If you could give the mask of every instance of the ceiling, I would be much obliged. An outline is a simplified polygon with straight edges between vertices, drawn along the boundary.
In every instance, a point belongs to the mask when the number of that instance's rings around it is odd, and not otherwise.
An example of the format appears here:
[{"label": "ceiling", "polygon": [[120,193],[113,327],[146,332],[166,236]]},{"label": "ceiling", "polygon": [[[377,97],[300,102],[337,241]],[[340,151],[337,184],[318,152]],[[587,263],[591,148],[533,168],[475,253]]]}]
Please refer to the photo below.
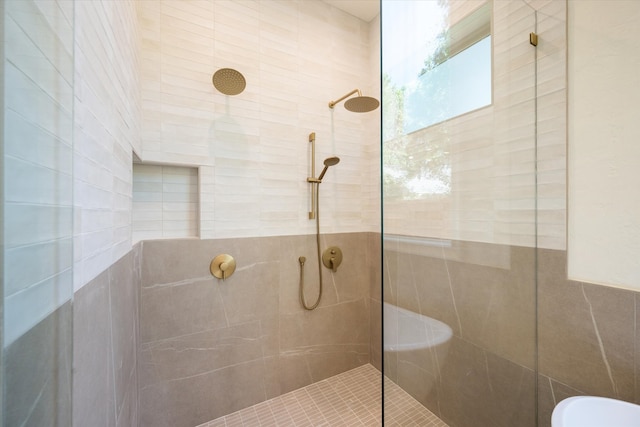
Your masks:
[{"label": "ceiling", "polygon": [[379,14],[379,0],[324,0],[325,2],[334,6],[367,22],[369,22]]}]

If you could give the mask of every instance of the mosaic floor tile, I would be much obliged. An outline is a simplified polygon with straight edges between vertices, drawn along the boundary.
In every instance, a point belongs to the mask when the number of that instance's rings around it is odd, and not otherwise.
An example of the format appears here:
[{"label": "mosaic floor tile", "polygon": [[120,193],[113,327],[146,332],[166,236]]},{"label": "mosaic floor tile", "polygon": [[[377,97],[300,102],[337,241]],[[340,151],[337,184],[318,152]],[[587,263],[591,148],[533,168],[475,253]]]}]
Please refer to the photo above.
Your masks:
[{"label": "mosaic floor tile", "polygon": [[[380,371],[368,364],[242,410],[208,422],[196,427],[255,427],[259,426],[298,427],[331,427],[382,426],[382,413],[381,402],[382,388]],[[385,426],[448,427],[445,423],[391,381],[385,378]]]}]

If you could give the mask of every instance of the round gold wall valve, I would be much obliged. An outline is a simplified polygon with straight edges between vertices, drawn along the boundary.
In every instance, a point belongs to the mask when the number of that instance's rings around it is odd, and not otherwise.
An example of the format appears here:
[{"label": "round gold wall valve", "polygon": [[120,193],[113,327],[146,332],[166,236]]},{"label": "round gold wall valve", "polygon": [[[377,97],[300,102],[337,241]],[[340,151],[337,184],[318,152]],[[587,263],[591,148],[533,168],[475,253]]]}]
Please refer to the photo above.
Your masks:
[{"label": "round gold wall valve", "polygon": [[231,255],[227,254],[220,254],[214,258],[211,262],[210,267],[210,271],[212,275],[220,279],[224,280],[229,277],[234,273],[236,268],[236,264],[235,260]]},{"label": "round gold wall valve", "polygon": [[341,249],[336,246],[331,246],[324,251],[322,255],[322,259],[324,266],[330,269],[334,272],[336,272],[338,267],[342,262],[343,255]]}]

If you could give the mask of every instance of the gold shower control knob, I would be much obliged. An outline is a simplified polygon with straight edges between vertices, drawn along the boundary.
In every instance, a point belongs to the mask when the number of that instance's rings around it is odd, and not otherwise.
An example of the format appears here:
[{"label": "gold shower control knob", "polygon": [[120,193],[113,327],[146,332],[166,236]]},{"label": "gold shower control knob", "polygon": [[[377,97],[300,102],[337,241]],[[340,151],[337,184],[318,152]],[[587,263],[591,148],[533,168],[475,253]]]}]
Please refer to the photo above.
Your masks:
[{"label": "gold shower control knob", "polygon": [[340,248],[336,246],[333,246],[328,248],[323,252],[322,257],[322,261],[325,267],[330,269],[335,273],[342,262],[343,255]]},{"label": "gold shower control knob", "polygon": [[234,273],[236,268],[236,264],[235,260],[231,255],[227,254],[220,254],[214,258],[211,262],[210,267],[210,271],[212,275],[220,279],[224,280],[229,277]]}]

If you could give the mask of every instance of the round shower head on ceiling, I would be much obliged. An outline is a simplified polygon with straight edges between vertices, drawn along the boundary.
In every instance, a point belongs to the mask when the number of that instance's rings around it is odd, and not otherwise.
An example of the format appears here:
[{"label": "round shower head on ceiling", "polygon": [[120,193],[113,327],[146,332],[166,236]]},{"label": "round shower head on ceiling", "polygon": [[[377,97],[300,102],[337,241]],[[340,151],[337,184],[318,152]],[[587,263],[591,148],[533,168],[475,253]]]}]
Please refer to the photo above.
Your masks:
[{"label": "round shower head on ceiling", "polygon": [[241,93],[246,88],[246,81],[243,75],[236,70],[229,68],[221,68],[214,73],[212,79],[212,83],[217,90],[226,95],[236,95]]},{"label": "round shower head on ceiling", "polygon": [[352,112],[362,113],[372,111],[379,107],[379,101],[373,97],[365,96],[359,96],[347,100],[344,105],[346,109]]},{"label": "round shower head on ceiling", "polygon": [[324,165],[327,166],[333,166],[339,163],[340,162],[340,158],[338,157],[330,157],[324,160]]}]

